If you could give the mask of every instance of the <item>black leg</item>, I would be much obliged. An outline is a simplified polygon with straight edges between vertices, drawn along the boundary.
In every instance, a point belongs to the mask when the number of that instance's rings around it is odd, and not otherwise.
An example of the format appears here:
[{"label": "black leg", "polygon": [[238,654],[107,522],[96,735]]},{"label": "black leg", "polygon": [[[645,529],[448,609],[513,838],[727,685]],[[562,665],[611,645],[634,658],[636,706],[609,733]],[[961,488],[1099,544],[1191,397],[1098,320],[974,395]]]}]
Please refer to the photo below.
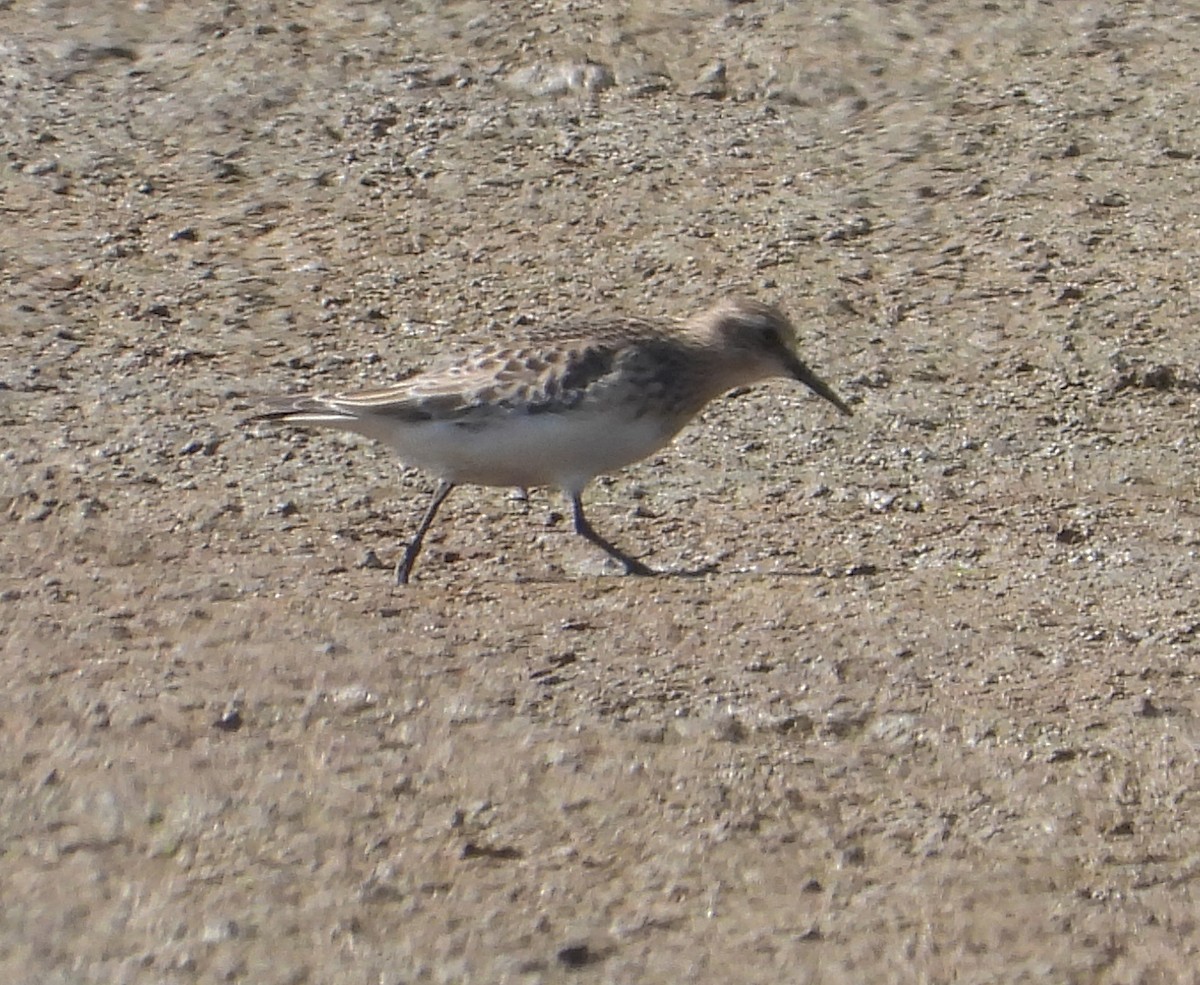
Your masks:
[{"label": "black leg", "polygon": [[569,493],[573,508],[575,532],[602,549],[611,557],[623,564],[627,575],[649,576],[655,574],[654,571],[622,551],[595,531],[584,515],[580,493]]},{"label": "black leg", "polygon": [[402,585],[407,584],[413,567],[422,547],[424,538],[437,513],[439,508],[454,487],[454,483],[441,480],[413,538],[407,547],[404,555],[396,569],[396,583]]}]

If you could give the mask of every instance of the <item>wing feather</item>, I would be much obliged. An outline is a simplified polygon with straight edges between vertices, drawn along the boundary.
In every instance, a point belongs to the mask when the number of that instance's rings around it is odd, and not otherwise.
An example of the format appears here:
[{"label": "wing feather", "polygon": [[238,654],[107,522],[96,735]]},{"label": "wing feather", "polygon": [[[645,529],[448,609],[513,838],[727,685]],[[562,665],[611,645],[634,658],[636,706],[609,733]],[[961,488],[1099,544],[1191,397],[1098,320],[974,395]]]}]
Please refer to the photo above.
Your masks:
[{"label": "wing feather", "polygon": [[288,421],[332,424],[365,416],[409,422],[437,420],[470,422],[485,411],[490,415],[503,408],[516,413],[538,413],[569,409],[606,387],[606,377],[616,382],[622,366],[638,359],[638,345],[630,345],[631,337],[652,346],[663,337],[662,327],[656,323],[625,318],[597,318],[584,323],[572,322],[541,328],[533,339],[519,344],[497,344],[460,357],[452,357],[412,377],[389,386],[366,390],[278,399],[262,418]]}]

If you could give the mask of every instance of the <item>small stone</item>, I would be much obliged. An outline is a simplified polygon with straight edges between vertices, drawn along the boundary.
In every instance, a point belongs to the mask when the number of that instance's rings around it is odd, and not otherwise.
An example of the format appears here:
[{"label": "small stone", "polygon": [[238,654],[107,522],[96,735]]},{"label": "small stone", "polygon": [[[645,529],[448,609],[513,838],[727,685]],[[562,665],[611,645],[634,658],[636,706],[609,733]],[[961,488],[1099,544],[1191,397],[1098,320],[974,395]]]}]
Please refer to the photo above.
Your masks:
[{"label": "small stone", "polygon": [[235,732],[239,730],[244,723],[242,716],[238,707],[232,705],[223,712],[221,716],[212,723],[214,727],[222,731],[229,732]]},{"label": "small stone", "polygon": [[839,857],[839,867],[844,868],[852,866],[858,866],[864,864],[866,860],[866,854],[864,849],[859,845],[852,845],[842,851]]},{"label": "small stone", "polygon": [[238,923],[230,918],[208,922],[204,927],[201,936],[203,943],[217,943],[238,938],[240,931]]},{"label": "small stone", "polygon": [[556,955],[558,962],[567,968],[581,968],[594,961],[596,957],[586,942],[570,943],[559,949]]},{"label": "small stone", "polygon": [[1152,718],[1159,717],[1164,714],[1163,709],[1154,703],[1152,699],[1148,696],[1143,696],[1137,707],[1134,711],[1135,716],[1145,718]]},{"label": "small stone", "polygon": [[726,67],[723,61],[717,60],[706,67],[701,73],[697,81],[697,86],[688,94],[695,98],[720,100],[725,98],[728,92],[726,73]]}]

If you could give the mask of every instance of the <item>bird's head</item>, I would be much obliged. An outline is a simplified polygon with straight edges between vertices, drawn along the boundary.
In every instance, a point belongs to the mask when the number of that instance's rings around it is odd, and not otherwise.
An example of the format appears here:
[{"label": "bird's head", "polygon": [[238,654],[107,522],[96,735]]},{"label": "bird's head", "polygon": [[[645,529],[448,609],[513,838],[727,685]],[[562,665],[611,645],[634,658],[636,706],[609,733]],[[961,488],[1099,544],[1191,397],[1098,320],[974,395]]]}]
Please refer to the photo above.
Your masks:
[{"label": "bird's head", "polygon": [[715,350],[726,354],[728,370],[737,369],[746,383],[779,376],[795,379],[848,415],[852,412],[846,403],[800,359],[795,328],[783,312],[771,305],[748,299],[739,298],[723,301],[700,315],[693,327]]}]

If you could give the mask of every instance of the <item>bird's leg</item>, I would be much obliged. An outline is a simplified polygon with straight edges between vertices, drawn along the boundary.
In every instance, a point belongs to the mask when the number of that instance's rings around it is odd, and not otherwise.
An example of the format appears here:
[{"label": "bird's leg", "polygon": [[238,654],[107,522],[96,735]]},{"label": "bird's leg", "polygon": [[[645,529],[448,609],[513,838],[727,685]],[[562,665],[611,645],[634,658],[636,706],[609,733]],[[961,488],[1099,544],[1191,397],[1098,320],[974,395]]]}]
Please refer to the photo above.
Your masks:
[{"label": "bird's leg", "polygon": [[439,508],[454,487],[454,483],[445,480],[441,480],[411,542],[407,546],[403,557],[396,567],[396,583],[402,585],[407,584],[413,567],[422,547],[424,538],[437,513]]},{"label": "bird's leg", "polygon": [[611,557],[618,561],[624,566],[626,574],[632,575],[647,576],[655,574],[653,570],[625,553],[600,535],[594,530],[584,514],[580,493],[575,492],[570,493],[573,510],[575,532],[603,550]]}]

